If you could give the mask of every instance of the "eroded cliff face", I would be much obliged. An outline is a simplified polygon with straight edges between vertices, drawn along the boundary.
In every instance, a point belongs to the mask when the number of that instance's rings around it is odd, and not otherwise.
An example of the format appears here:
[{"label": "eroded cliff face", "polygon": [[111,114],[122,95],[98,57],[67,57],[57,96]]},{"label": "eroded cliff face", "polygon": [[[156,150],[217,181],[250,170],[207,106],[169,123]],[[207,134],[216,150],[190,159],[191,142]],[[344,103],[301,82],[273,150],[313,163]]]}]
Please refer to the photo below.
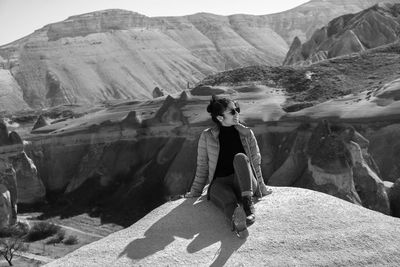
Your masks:
[{"label": "eroded cliff face", "polygon": [[[106,100],[125,99],[151,99],[153,87],[165,88],[168,94],[179,92],[196,83],[209,74],[228,69],[260,64],[273,65],[280,64],[287,50],[287,44],[280,36],[270,29],[268,23],[260,17],[255,16],[237,15],[227,17],[203,13],[180,17],[160,17],[152,18],[129,11],[119,10],[105,10],[71,17],[64,21],[48,25],[28,36],[15,42],[0,48],[0,67],[0,82],[6,85],[4,90],[13,90],[13,94],[9,95],[11,103],[25,103],[18,108],[55,106],[60,104],[83,103],[90,104]],[[0,108],[5,109],[8,105],[0,103]]]}]

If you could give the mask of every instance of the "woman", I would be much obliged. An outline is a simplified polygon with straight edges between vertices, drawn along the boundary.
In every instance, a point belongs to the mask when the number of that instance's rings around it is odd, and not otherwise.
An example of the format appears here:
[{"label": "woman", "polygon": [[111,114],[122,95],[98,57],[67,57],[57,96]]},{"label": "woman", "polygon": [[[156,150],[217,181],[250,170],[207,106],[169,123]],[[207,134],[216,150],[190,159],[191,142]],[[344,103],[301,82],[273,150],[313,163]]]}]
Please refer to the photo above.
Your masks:
[{"label": "woman", "polygon": [[260,167],[261,157],[255,136],[250,128],[246,127],[239,123],[239,118],[240,108],[238,104],[226,98],[219,98],[213,96],[207,109],[216,125],[215,127],[204,130],[201,135],[198,144],[197,167],[195,178],[190,191],[184,197],[196,197],[200,196],[206,183],[210,183],[208,190],[208,198],[223,211],[228,220],[232,222],[232,216],[238,203],[242,203],[246,216],[246,224],[251,225],[255,220],[255,212],[252,197],[253,195],[260,197],[271,193],[264,183]]}]

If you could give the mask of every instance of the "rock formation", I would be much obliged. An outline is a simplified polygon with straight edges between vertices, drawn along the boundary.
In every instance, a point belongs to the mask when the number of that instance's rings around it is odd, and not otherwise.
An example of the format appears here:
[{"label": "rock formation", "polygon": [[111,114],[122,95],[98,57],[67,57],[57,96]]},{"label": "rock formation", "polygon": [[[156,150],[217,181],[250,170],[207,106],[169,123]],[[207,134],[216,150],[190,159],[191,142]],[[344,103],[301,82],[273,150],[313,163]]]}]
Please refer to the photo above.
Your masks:
[{"label": "rock formation", "polygon": [[376,167],[372,162],[372,158],[367,151],[368,147],[368,141],[364,138],[351,127],[343,125],[330,125],[328,122],[324,121],[318,124],[314,130],[310,133],[309,129],[303,126],[297,131],[297,136],[293,143],[291,150],[286,159],[275,172],[273,172],[267,183],[274,186],[298,186],[311,189],[329,194],[343,199],[386,214],[390,214],[391,210],[388,197],[384,188],[383,182],[376,172]]},{"label": "rock formation", "polygon": [[137,115],[136,111],[130,111],[128,114],[121,122],[122,125],[128,127],[136,127],[140,126],[141,122]]},{"label": "rock formation", "polygon": [[157,98],[165,95],[164,90],[160,89],[159,87],[155,87],[152,94],[153,98]]},{"label": "rock formation", "polygon": [[395,265],[400,264],[400,253],[398,249],[400,230],[400,220],[371,211],[325,194],[297,188],[273,188],[273,193],[255,204],[258,219],[248,230],[248,235],[246,239],[236,237],[220,211],[202,196],[199,201],[195,199],[185,199],[169,202],[152,211],[142,219],[128,228],[112,234],[98,241],[82,247],[60,259],[51,262],[48,266],[121,266],[144,265],[191,266],[195,265],[208,266],[280,266],[297,265],[302,266],[335,265],[361,266],[370,264]]},{"label": "rock formation", "polygon": [[400,218],[400,177],[392,186],[389,190],[388,196],[389,196],[390,203],[392,211],[392,215],[396,217]]},{"label": "rock formation", "polygon": [[33,130],[49,125],[49,124],[45,118],[43,117],[45,116],[40,115],[34,125],[32,129]]},{"label": "rock formation", "polygon": [[11,143],[9,139],[9,134],[8,129],[4,121],[2,119],[0,122],[0,146],[5,145],[10,145]]},{"label": "rock formation", "polygon": [[186,97],[182,97],[178,99],[175,99],[169,95],[164,100],[162,105],[157,111],[153,117],[149,119],[143,121],[143,127],[147,127],[153,125],[157,125],[161,123],[165,124],[176,125],[187,125],[188,123],[187,119],[183,113],[182,108],[186,103]]},{"label": "rock formation", "polygon": [[13,220],[13,210],[11,202],[11,198],[10,191],[2,184],[0,184],[0,228],[4,228],[9,226],[12,225],[15,220]]},{"label": "rock formation", "polygon": [[45,198],[46,191],[42,181],[38,175],[36,167],[32,160],[28,157],[24,151],[16,155],[9,158],[16,173],[17,181],[18,203],[31,204],[40,202],[44,200]]},{"label": "rock formation", "polygon": [[391,43],[399,39],[400,26],[398,22],[399,12],[399,4],[384,4],[379,4],[355,14],[348,14],[334,19],[328,23],[328,25],[315,31],[311,38],[302,45],[299,39],[294,39],[290,49],[286,56],[283,64],[287,65],[298,64],[307,64],[325,59],[362,51]]},{"label": "rock formation", "polygon": [[13,131],[11,132],[10,132],[9,136],[9,140],[12,145],[19,144],[23,144],[23,142],[21,138],[18,134],[18,133]]},{"label": "rock formation", "polygon": [[19,135],[15,132],[8,133],[8,128],[4,123],[0,123],[0,138],[1,142],[0,149],[0,156],[12,165],[12,170],[16,176],[16,191],[10,191],[12,199],[16,198],[17,191],[18,193],[18,198],[12,203],[25,203],[30,204],[42,201],[45,196],[45,188],[39,176],[38,175],[36,167],[32,160],[25,154],[22,140]]},{"label": "rock formation", "polygon": [[17,219],[17,183],[16,174],[11,164],[4,159],[0,159],[0,181],[1,203],[2,205],[0,209],[1,214],[0,215],[0,225],[4,226],[7,225],[12,225],[16,223]]}]

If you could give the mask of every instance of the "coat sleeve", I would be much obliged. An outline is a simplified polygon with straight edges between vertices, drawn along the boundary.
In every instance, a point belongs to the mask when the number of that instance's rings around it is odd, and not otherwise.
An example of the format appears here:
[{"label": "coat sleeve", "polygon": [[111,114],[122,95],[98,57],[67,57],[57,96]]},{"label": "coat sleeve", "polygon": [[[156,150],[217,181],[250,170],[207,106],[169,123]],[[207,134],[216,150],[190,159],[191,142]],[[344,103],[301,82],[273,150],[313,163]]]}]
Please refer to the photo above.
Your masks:
[{"label": "coat sleeve", "polygon": [[191,188],[190,192],[195,194],[196,195],[200,195],[207,181],[208,177],[208,158],[206,138],[206,132],[204,131],[201,135],[199,139],[197,153],[197,164],[195,177]]},{"label": "coat sleeve", "polygon": [[260,151],[258,146],[257,141],[254,134],[252,130],[250,130],[250,140],[251,156],[253,160],[254,165],[255,169],[257,166],[260,167],[261,161],[261,156]]},{"label": "coat sleeve", "polygon": [[264,183],[262,175],[261,166],[261,156],[257,141],[254,134],[252,130],[250,130],[250,140],[251,156],[253,165],[257,180],[258,183]]}]

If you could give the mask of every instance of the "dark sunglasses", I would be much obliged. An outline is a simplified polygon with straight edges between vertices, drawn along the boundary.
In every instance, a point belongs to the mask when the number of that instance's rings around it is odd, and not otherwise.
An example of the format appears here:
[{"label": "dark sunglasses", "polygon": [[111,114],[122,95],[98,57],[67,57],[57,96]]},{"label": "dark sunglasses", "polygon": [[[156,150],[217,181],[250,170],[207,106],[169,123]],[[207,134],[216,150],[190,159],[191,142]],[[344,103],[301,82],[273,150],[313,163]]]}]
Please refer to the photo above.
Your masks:
[{"label": "dark sunglasses", "polygon": [[231,109],[229,113],[233,116],[237,113],[239,114],[240,112],[240,107],[236,107],[235,109]]}]

